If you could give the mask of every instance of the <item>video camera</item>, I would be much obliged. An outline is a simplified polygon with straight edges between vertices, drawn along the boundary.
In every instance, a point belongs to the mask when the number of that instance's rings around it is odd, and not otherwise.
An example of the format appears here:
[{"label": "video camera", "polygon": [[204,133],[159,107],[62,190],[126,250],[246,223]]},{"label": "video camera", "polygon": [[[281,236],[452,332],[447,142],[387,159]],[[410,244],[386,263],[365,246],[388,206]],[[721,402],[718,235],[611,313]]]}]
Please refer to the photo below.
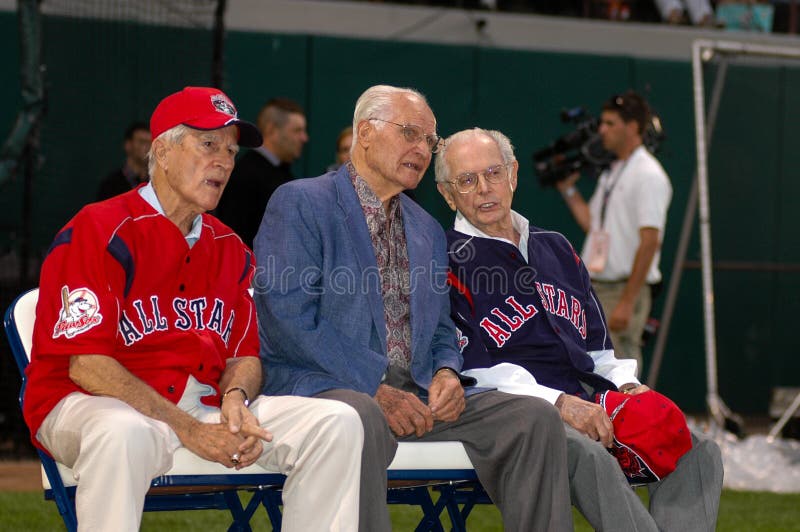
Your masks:
[{"label": "video camera", "polygon": [[[601,137],[598,132],[599,120],[590,114],[581,106],[561,111],[561,122],[575,124],[574,129],[560,137],[548,146],[533,153],[534,168],[542,187],[553,186],[576,171],[596,177],[612,163],[616,156],[604,148]],[[659,117],[652,113],[650,122],[643,135],[643,144],[651,153],[655,153],[661,142],[665,138]]]}]

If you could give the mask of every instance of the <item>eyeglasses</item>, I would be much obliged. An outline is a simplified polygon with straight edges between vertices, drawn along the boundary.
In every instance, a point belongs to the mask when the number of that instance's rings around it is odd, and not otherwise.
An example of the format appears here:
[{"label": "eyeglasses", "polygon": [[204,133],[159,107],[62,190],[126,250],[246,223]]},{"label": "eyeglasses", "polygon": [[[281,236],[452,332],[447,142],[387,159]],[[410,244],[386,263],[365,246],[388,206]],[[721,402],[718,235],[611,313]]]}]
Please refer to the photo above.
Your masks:
[{"label": "eyeglasses", "polygon": [[483,176],[486,181],[491,184],[498,184],[504,182],[509,178],[510,174],[508,169],[510,164],[493,165],[482,172],[477,173],[471,172],[467,172],[457,175],[453,181],[447,181],[454,185],[457,191],[462,194],[467,194],[472,192],[478,188],[479,176]]},{"label": "eyeglasses", "polygon": [[424,137],[427,145],[431,152],[432,153],[436,153],[440,150],[441,144],[441,138],[437,134],[429,135],[425,134],[423,130],[420,126],[405,124],[401,124],[377,118],[371,118],[368,120],[375,120],[395,125],[401,128],[404,139],[411,144],[416,144]]}]

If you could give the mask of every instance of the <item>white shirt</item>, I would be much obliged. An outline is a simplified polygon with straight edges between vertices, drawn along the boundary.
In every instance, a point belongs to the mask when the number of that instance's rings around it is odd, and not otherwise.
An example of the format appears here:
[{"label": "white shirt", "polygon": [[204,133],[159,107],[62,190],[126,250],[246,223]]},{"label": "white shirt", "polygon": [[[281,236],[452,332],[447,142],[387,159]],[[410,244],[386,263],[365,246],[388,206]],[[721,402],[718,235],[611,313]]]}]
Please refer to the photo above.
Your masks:
[{"label": "white shirt", "polygon": [[[640,242],[639,229],[644,228],[656,228],[659,232],[659,239],[663,238],[667,212],[672,196],[672,187],[662,166],[643,146],[639,146],[626,161],[614,161],[610,169],[601,174],[596,188],[589,202],[591,230],[584,244],[581,256],[588,263],[592,232],[602,228],[609,233],[609,249],[605,269],[598,273],[591,273],[592,279],[603,281],[618,281],[627,279],[630,275]],[[652,284],[662,280],[659,268],[660,250],[657,250],[646,275],[646,283]],[[605,194],[609,191],[604,223],[601,223],[601,212]]]},{"label": "white shirt", "polygon": [[[149,182],[139,190],[140,196],[158,212],[162,215],[165,215],[164,209],[160,203],[152,185],[152,182]],[[197,215],[194,219],[189,233],[185,237],[190,248],[198,241],[201,235],[202,225],[202,215]]]}]

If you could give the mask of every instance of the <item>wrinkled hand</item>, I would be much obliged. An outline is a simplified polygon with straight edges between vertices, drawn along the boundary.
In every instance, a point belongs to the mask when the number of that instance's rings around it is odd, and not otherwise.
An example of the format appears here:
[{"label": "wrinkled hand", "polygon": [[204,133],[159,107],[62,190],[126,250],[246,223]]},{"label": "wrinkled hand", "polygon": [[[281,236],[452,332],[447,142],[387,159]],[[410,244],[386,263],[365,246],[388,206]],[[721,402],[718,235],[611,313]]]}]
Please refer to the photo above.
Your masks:
[{"label": "wrinkled hand", "polygon": [[562,394],[557,400],[555,405],[564,421],[577,430],[594,440],[599,441],[606,447],[611,447],[613,440],[613,426],[606,412],[600,405],[589,402],[572,395]]},{"label": "wrinkled hand", "polygon": [[[643,384],[639,384],[625,390],[623,393],[630,395],[635,395],[651,390],[648,386]],[[626,387],[628,385],[624,385],[620,388]]]},{"label": "wrinkled hand", "polygon": [[455,421],[464,409],[465,405],[464,391],[459,379],[453,370],[444,369],[437,372],[433,378],[429,390],[428,405],[433,415],[433,419],[437,421]]},{"label": "wrinkled hand", "polygon": [[[178,436],[183,445],[195,454],[207,460],[217,462],[229,467],[241,468],[251,464],[261,455],[261,441],[254,437],[254,443],[242,434],[235,434],[230,431],[228,425],[224,423],[203,423],[195,420],[187,429],[181,432]],[[239,465],[233,463],[232,456],[238,452],[239,456]]]},{"label": "wrinkled hand", "polygon": [[428,406],[422,403],[415,395],[381,383],[374,398],[382,410],[392,432],[400,436],[406,436],[412,433],[421,436],[432,429],[434,420],[432,413]]},{"label": "wrinkled hand", "polygon": [[609,318],[609,329],[615,332],[624,331],[629,325],[633,312],[633,304],[629,304],[621,300],[615,307]]},{"label": "wrinkled hand", "polygon": [[254,414],[244,405],[243,401],[234,399],[225,401],[222,406],[221,415],[221,422],[225,424],[231,433],[239,435],[244,438],[237,452],[240,456],[236,469],[240,469],[248,466],[255,462],[261,454],[263,447],[262,440],[268,442],[272,441],[272,434],[262,428]]}]

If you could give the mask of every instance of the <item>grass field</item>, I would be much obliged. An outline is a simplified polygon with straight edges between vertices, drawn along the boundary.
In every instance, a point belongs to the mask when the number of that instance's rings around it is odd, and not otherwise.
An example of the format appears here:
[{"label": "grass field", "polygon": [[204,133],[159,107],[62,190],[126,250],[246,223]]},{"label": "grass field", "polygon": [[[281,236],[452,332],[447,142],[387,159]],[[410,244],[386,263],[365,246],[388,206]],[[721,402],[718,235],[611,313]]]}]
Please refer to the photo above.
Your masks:
[{"label": "grass field", "polygon": [[[800,494],[784,495],[760,493],[724,491],[717,530],[721,532],[777,532],[800,531]],[[0,492],[0,532],[43,532],[65,530],[54,503],[44,500],[40,492]],[[225,513],[218,511],[192,511],[188,512],[150,512],[143,515],[142,531],[175,532],[202,530],[206,532],[227,530],[230,520]],[[476,532],[501,532],[502,528],[499,514],[493,506],[478,506],[467,520],[468,530]],[[416,508],[393,505],[390,509],[394,531],[413,531],[422,513]],[[254,531],[271,531],[265,512],[258,512],[251,523]],[[588,532],[592,530],[586,522],[578,513],[574,511],[576,532]]]}]

